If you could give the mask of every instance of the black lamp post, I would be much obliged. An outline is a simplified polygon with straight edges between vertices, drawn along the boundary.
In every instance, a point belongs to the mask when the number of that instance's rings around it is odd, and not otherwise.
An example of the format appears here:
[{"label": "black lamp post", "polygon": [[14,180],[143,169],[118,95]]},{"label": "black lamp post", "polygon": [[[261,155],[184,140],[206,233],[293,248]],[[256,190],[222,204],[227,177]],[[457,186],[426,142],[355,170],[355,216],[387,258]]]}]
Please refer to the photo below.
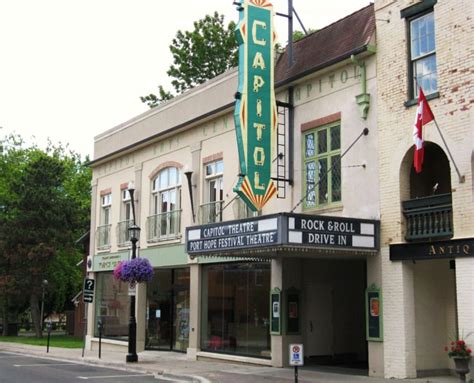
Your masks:
[{"label": "black lamp post", "polygon": [[[135,307],[136,299],[135,295],[131,295],[130,300],[130,311],[129,326],[128,349],[128,353],[126,357],[126,362],[138,362],[138,356],[136,350],[136,328]],[[133,220],[131,224],[128,229],[130,236],[130,240],[132,244],[132,253],[131,258],[135,260],[136,256],[137,242],[139,241],[140,231],[140,227],[136,225],[135,218],[134,193],[135,189],[132,183],[130,181],[128,189],[130,195],[132,211]]]}]

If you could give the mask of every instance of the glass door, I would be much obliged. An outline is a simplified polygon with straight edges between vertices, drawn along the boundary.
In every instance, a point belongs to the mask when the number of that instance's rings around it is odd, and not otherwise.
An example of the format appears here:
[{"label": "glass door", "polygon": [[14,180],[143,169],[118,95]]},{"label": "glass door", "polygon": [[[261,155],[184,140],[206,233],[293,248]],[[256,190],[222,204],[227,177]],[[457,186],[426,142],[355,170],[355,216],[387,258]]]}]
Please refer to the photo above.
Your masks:
[{"label": "glass door", "polygon": [[147,284],[147,314],[146,337],[146,349],[159,350],[163,350],[186,351],[189,343],[189,305],[190,283],[190,273],[189,268],[183,268],[181,269],[155,269],[153,280]]},{"label": "glass door", "polygon": [[186,351],[189,343],[189,313],[190,275],[189,268],[184,269],[175,269],[173,275],[174,305],[173,336],[173,344],[172,349],[178,351]]},{"label": "glass door", "polygon": [[171,340],[172,298],[172,275],[171,270],[156,270],[155,268],[153,279],[147,286],[147,320],[146,349],[153,349],[170,350]]}]

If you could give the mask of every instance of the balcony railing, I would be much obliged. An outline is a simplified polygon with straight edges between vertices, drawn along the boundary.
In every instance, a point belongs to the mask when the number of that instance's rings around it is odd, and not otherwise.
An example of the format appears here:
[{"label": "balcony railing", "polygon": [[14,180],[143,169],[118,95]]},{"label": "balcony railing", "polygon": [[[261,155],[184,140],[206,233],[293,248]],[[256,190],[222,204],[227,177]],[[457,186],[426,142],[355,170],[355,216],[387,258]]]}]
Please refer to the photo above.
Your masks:
[{"label": "balcony railing", "polygon": [[97,227],[96,236],[96,241],[97,239],[96,245],[98,250],[105,250],[110,248],[111,230],[111,226],[112,225],[108,224],[106,225],[102,225]]},{"label": "balcony railing", "polygon": [[156,241],[178,238],[180,234],[181,210],[176,210],[168,212],[152,215],[147,218],[147,241],[150,242],[158,242]]},{"label": "balcony railing", "polygon": [[222,222],[222,210],[224,202],[223,200],[219,200],[221,201],[216,201],[204,204],[200,206],[199,210],[199,214],[200,222],[203,224],[211,223]]},{"label": "balcony railing", "polygon": [[242,199],[238,198],[236,198],[233,203],[232,205],[235,219],[244,219],[254,217],[261,215],[261,211],[257,212],[252,211]]},{"label": "balcony railing", "polygon": [[452,212],[452,198],[451,194],[443,194],[439,195],[419,198],[405,201],[402,202],[403,212],[406,219],[406,233],[405,238],[407,241],[420,240],[427,240],[432,238],[449,237],[453,237]]},{"label": "balcony railing", "polygon": [[121,247],[125,247],[130,245],[131,244],[130,240],[130,236],[128,228],[129,228],[132,222],[132,220],[126,220],[118,223],[117,228],[117,246]]}]

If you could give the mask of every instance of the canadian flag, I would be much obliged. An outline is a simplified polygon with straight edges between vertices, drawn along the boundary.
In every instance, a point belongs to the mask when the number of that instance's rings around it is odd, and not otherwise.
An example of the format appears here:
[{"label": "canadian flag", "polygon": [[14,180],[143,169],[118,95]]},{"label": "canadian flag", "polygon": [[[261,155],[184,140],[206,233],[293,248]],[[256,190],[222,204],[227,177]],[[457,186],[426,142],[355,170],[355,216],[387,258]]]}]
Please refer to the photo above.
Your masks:
[{"label": "canadian flag", "polygon": [[415,170],[418,174],[422,171],[422,167],[424,156],[424,142],[422,136],[422,126],[434,120],[434,116],[431,110],[423,92],[421,87],[419,87],[418,105],[417,110],[413,133],[413,138],[415,146],[414,159],[414,164]]}]

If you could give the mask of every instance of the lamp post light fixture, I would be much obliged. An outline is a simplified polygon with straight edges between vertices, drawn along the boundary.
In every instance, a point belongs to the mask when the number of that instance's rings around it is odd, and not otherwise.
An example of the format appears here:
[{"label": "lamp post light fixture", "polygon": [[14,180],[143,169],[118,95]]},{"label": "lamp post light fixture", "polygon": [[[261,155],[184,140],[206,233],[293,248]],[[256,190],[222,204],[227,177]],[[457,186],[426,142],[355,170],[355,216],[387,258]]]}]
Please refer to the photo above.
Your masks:
[{"label": "lamp post light fixture", "polygon": [[48,282],[45,278],[42,282],[42,297],[40,314],[40,318],[41,332],[43,329],[43,324],[44,306],[45,294],[45,290],[48,285]]},{"label": "lamp post light fixture", "polygon": [[[132,293],[130,300],[129,336],[128,339],[128,353],[126,357],[126,362],[138,362],[138,356],[136,350],[136,321],[135,314],[136,298],[134,294]],[[140,227],[136,225],[135,216],[134,195],[135,189],[132,182],[130,182],[128,188],[129,194],[130,194],[132,213],[132,223],[128,229],[130,237],[130,241],[132,245],[132,251],[131,258],[136,259],[137,243],[139,241],[140,233]]]},{"label": "lamp post light fixture", "polygon": [[191,168],[186,167],[185,171],[184,169],[184,174],[186,175],[188,186],[190,198],[191,207],[193,223],[195,223],[195,219],[194,204],[193,199],[192,180],[192,176],[193,172]]}]

